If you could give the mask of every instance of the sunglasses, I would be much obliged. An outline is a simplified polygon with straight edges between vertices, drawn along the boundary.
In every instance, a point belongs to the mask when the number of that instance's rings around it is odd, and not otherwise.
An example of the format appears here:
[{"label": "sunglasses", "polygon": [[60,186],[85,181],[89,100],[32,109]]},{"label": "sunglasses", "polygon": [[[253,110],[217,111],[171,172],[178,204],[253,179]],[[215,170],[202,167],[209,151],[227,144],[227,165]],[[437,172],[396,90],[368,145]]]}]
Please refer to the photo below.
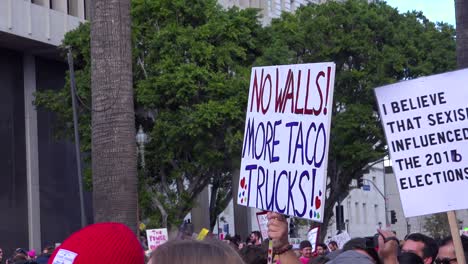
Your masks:
[{"label": "sunglasses", "polygon": [[453,261],[455,261],[458,259],[456,258],[451,258],[453,259],[447,258],[439,259],[438,257],[436,260],[435,258],[435,263],[438,264],[449,264]]}]

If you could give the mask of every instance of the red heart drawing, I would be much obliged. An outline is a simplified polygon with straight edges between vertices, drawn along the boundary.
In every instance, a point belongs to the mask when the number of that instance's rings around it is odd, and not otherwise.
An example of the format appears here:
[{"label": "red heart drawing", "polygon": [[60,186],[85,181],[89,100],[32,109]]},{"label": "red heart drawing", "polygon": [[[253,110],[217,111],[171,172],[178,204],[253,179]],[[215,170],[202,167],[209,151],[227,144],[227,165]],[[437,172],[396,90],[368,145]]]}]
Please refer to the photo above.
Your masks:
[{"label": "red heart drawing", "polygon": [[240,184],[241,188],[244,188],[245,184],[245,177],[241,179]]},{"label": "red heart drawing", "polygon": [[315,200],[315,207],[316,209],[320,208],[321,204],[321,201],[318,195],[317,197],[316,195]]}]

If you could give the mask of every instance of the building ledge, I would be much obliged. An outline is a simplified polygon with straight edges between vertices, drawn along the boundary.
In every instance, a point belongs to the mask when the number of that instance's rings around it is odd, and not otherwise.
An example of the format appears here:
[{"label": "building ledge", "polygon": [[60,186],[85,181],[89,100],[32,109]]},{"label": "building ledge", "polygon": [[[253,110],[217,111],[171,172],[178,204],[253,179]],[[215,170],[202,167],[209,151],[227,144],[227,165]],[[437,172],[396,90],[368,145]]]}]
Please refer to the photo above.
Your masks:
[{"label": "building ledge", "polygon": [[[56,46],[60,45],[64,37],[65,33],[78,27],[80,23],[84,22],[85,20],[42,6],[22,0],[2,0],[0,3],[0,21],[1,45],[6,44],[10,45],[13,40],[13,45],[23,45],[14,40],[21,40],[8,35],[20,37],[23,42],[25,38],[32,41],[29,43],[24,43],[25,46],[31,45],[34,46],[39,42],[49,46]],[[21,47],[8,46],[17,49]],[[8,39],[4,41],[5,35]]]}]

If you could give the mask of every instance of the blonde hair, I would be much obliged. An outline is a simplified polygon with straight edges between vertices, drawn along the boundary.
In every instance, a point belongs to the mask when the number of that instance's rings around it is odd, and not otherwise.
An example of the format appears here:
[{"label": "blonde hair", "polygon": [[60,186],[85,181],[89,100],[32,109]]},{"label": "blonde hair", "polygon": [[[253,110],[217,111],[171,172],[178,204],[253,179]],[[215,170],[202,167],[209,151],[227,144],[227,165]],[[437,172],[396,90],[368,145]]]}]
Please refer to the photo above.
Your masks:
[{"label": "blonde hair", "polygon": [[244,264],[243,260],[234,249],[225,243],[212,239],[207,239],[203,241],[189,240],[178,240],[170,241],[158,247],[151,255],[150,264],[216,264],[220,263],[227,264]]}]

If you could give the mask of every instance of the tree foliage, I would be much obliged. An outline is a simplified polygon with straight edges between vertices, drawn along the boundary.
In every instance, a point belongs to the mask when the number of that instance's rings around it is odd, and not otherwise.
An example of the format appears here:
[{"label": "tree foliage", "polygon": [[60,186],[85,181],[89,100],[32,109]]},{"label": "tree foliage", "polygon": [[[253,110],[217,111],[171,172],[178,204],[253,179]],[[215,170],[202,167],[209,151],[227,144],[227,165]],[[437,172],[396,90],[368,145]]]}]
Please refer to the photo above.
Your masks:
[{"label": "tree foliage", "polygon": [[[151,220],[153,225],[174,225],[181,221],[193,206],[194,198],[210,183],[212,200],[210,210],[213,228],[217,216],[226,206],[232,195],[232,170],[238,167],[244,122],[250,67],[261,52],[262,27],[258,20],[257,11],[252,9],[242,10],[237,9],[223,10],[212,0],[191,1],[187,0],[134,0],[132,8],[133,30],[134,85],[136,97],[137,125],[142,124],[152,139],[145,148],[146,168],[140,172],[140,204],[143,216]],[[80,129],[83,139],[82,151],[90,152],[90,112],[83,105],[90,105],[90,90],[89,25],[83,25],[78,29],[67,34],[63,45],[73,46],[78,92],[83,103],[80,114]],[[61,129],[70,127],[67,122],[71,120],[70,97],[68,89],[63,89],[58,92],[48,91],[37,94],[36,104],[58,113]]]},{"label": "tree foliage", "polygon": [[258,62],[265,65],[293,63],[308,63],[330,61],[336,62],[336,76],[328,168],[327,197],[324,220],[321,231],[324,238],[336,202],[346,197],[351,181],[362,176],[364,168],[371,162],[383,157],[386,145],[381,126],[373,91],[375,87],[454,69],[455,65],[455,52],[454,29],[446,24],[433,24],[420,12],[401,14],[383,2],[372,4],[359,0],[351,0],[343,3],[331,1],[321,5],[309,5],[301,8],[294,13],[284,13],[279,19],[273,20],[269,29],[271,46],[265,50],[265,54]]},{"label": "tree foliage", "polygon": [[[341,3],[331,1],[321,5],[311,5],[300,8],[294,14],[286,13],[266,28],[260,27],[256,10],[221,10],[214,0],[133,0],[133,42],[134,86],[136,94],[137,125],[142,124],[152,137],[146,148],[146,170],[141,172],[140,206],[144,216],[153,220],[153,225],[174,224],[181,220],[193,205],[194,197],[209,183],[213,186],[212,194],[217,202],[211,205],[212,217],[219,213],[232,195],[232,170],[238,167],[243,133],[250,67],[254,65],[271,65],[333,61],[337,65],[327,185],[328,192],[322,236],[326,235],[326,228],[333,213],[334,204],[346,196],[352,179],[359,178],[367,165],[385,154],[385,143],[372,88],[395,82],[455,69],[455,50],[454,29],[446,24],[433,24],[419,12],[401,13],[384,3],[367,4],[367,1],[352,0]],[[73,46],[79,94],[85,104],[90,105],[89,84],[89,30],[86,24],[66,35],[64,45]],[[60,114],[60,128],[69,128],[71,113],[68,88],[57,92],[38,93],[37,103]],[[89,152],[89,112],[83,106],[80,110],[80,131],[84,144],[81,149]]]},{"label": "tree foliage", "polygon": [[447,237],[451,235],[450,226],[448,220],[447,214],[445,213],[437,213],[439,214],[434,214],[426,217],[424,220],[424,226],[423,224],[424,229],[428,232],[430,236],[436,239],[442,239]]}]

